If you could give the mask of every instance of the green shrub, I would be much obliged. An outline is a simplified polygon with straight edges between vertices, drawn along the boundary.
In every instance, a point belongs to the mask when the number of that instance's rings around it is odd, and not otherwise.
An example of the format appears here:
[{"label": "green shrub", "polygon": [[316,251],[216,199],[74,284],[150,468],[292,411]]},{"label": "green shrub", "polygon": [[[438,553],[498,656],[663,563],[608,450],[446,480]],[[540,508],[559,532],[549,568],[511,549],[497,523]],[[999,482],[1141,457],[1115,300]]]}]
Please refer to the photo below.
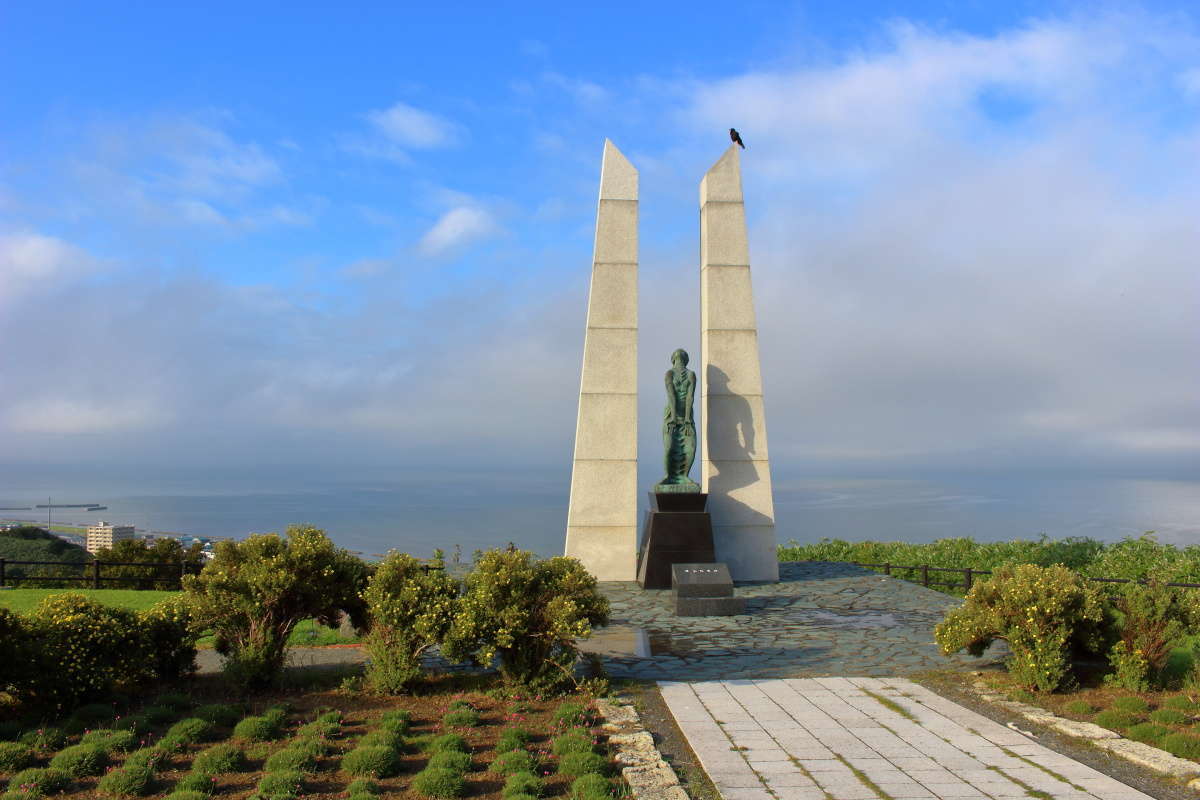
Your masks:
[{"label": "green shrub", "polygon": [[44,727],[23,734],[20,738],[21,743],[28,745],[37,751],[45,752],[58,750],[66,744],[68,738],[64,731],[56,727]]},{"label": "green shrub", "polygon": [[574,729],[551,739],[551,751],[557,756],[562,756],[571,752],[592,752],[594,743],[591,736],[578,729]]},{"label": "green shrub", "polygon": [[314,721],[321,721],[319,722],[342,724],[344,714],[339,710],[333,709],[329,709],[320,712]]},{"label": "green shrub", "polygon": [[150,725],[159,725],[174,719],[177,713],[172,709],[166,706],[156,705],[151,705],[142,709],[140,714]]},{"label": "green shrub", "polygon": [[480,720],[480,716],[478,712],[468,708],[460,708],[448,712],[443,716],[442,721],[443,725],[447,727],[474,727],[478,725]]},{"label": "green shrub", "polygon": [[1110,628],[1117,641],[1109,651],[1109,664],[1115,670],[1104,679],[1110,683],[1135,692],[1143,692],[1163,686],[1165,668],[1172,649],[1185,634],[1200,622],[1200,611],[1188,589],[1169,587],[1156,581],[1146,584],[1128,583],[1117,589],[1112,604]]},{"label": "green shrub", "polygon": [[1102,603],[1098,590],[1084,582],[1078,575],[1063,567],[1042,567],[1026,564],[996,569],[991,579],[975,584],[962,605],[951,610],[935,629],[935,638],[943,653],[950,654],[965,648],[971,655],[980,656],[995,639],[1006,640],[1013,654],[1008,661],[1008,672],[1024,687],[1039,691],[1053,691],[1067,681],[1073,645],[1094,651],[1101,646]]},{"label": "green shrub", "polygon": [[559,557],[538,561],[531,552],[515,550],[493,550],[479,554],[459,603],[459,610],[442,646],[442,654],[454,662],[471,658],[480,666],[489,666],[498,656],[501,676],[508,684],[552,690],[570,682],[570,672],[579,653],[575,642],[590,635],[593,626],[607,623],[609,603],[598,591],[595,578],[576,559]]},{"label": "green shrub", "polygon": [[366,734],[357,742],[356,746],[382,746],[397,750],[402,747],[404,740],[400,734],[387,730],[377,729]]},{"label": "green shrub", "polygon": [[328,738],[334,736],[340,731],[340,727],[339,723],[320,720],[315,720],[299,727],[296,732],[296,736],[303,738]]},{"label": "green shrub", "polygon": [[533,795],[517,793],[505,796],[504,800],[538,800],[537,796]]},{"label": "green shrub", "polygon": [[568,702],[560,705],[553,715],[554,724],[559,727],[570,727],[589,726],[595,722],[595,714],[593,710],[579,703]]},{"label": "green shrub", "polygon": [[452,711],[463,708],[473,710],[477,710],[469,701],[464,698],[459,697],[454,699],[448,704],[447,711]]},{"label": "green shrub", "polygon": [[379,729],[388,730],[400,734],[404,734],[409,730],[411,719],[411,714],[406,711],[389,711],[382,715],[378,724]]},{"label": "green shrub", "polygon": [[28,791],[47,795],[62,792],[71,782],[72,776],[62,770],[52,767],[50,768],[32,768],[24,770],[11,777],[8,784],[9,789],[24,789]]},{"label": "green shrub", "polygon": [[1117,697],[1111,702],[1110,706],[1114,709],[1134,714],[1139,714],[1147,712],[1150,706],[1147,701],[1139,697],[1131,696]]},{"label": "green shrub", "polygon": [[1178,757],[1187,759],[1200,760],[1200,737],[1182,733],[1171,733],[1164,737],[1159,744],[1161,748]]},{"label": "green shrub", "polygon": [[181,789],[177,789],[170,794],[166,796],[165,800],[207,800],[210,794],[200,791]]},{"label": "green shrub", "polygon": [[508,775],[519,772],[533,772],[536,766],[535,760],[531,754],[523,750],[515,750],[499,754],[488,767],[491,772],[502,775]]},{"label": "green shrub", "polygon": [[137,746],[139,742],[138,734],[134,730],[126,729],[121,730],[103,729],[98,729],[89,732],[79,739],[82,744],[97,744],[109,751],[127,752]]},{"label": "green shrub", "polygon": [[1114,709],[1110,709],[1101,712],[1095,716],[1094,721],[1097,725],[1107,728],[1119,731],[1131,727],[1139,721],[1137,716],[1124,711]]},{"label": "green shrub", "polygon": [[378,787],[373,781],[368,778],[360,778],[351,782],[347,788],[347,791],[351,798],[358,796],[373,796],[378,794]]},{"label": "green shrub", "polygon": [[128,730],[140,737],[144,736],[149,733],[153,726],[143,714],[139,713],[126,716],[119,719],[114,723],[114,728],[122,730]]},{"label": "green shrub", "polygon": [[528,795],[536,797],[542,793],[542,781],[531,772],[517,772],[508,776],[502,789],[501,796],[508,798],[514,795]]},{"label": "green shrub", "polygon": [[166,758],[166,754],[157,747],[144,747],[129,754],[124,761],[123,766],[147,766],[156,771]]},{"label": "green shrub", "polygon": [[1152,721],[1164,725],[1179,725],[1184,724],[1190,719],[1189,715],[1176,709],[1168,708],[1164,708],[1152,712],[1149,716]]},{"label": "green shrub", "polygon": [[62,749],[50,760],[50,767],[64,772],[73,778],[77,778],[101,774],[109,762],[107,750],[101,746],[90,744],[78,744]]},{"label": "green shrub", "polygon": [[310,752],[306,752],[300,749],[290,747],[278,751],[271,755],[265,762],[265,767],[268,772],[293,771],[302,773],[311,772],[315,766],[317,759]]},{"label": "green shrub", "polygon": [[572,752],[563,756],[558,763],[558,773],[570,778],[575,778],[587,774],[593,773],[603,775],[608,772],[608,762],[605,757],[593,752]]},{"label": "green shrub", "polygon": [[301,792],[303,788],[303,776],[298,772],[277,772],[265,775],[260,781],[252,797],[261,800],[294,800]]},{"label": "green shrub", "polygon": [[29,766],[34,761],[34,752],[30,746],[22,743],[5,741],[0,744],[0,773],[10,773],[22,770]]},{"label": "green shrub", "polygon": [[392,553],[379,566],[369,582],[364,595],[370,620],[370,628],[365,641],[371,659],[366,675],[370,684],[378,691],[395,694],[405,691],[421,674],[421,654],[427,649],[441,642],[454,619],[458,598],[457,583],[441,569],[427,569],[416,559],[404,553]]},{"label": "green shrub", "polygon": [[345,755],[341,761],[341,769],[351,775],[363,777],[384,778],[391,776],[398,770],[400,762],[396,751],[388,746],[375,745],[373,746],[360,746]]},{"label": "green shrub", "polygon": [[269,717],[264,715],[247,717],[237,724],[234,729],[233,734],[235,738],[251,741],[271,741],[279,739],[283,733],[283,720],[277,716]]},{"label": "green shrub", "polygon": [[465,739],[460,735],[452,733],[447,733],[432,739],[427,746],[427,750],[432,753],[448,750],[454,750],[464,752],[470,752],[469,747]]},{"label": "green shrub", "polygon": [[329,744],[323,737],[305,737],[295,739],[287,748],[311,755],[314,759],[319,758],[327,754],[330,748]]},{"label": "green shrub", "polygon": [[432,754],[426,766],[430,768],[447,768],[463,774],[471,768],[472,758],[469,754],[459,751],[446,750]]},{"label": "green shrub", "polygon": [[1197,712],[1200,708],[1200,704],[1185,695],[1177,695],[1165,699],[1162,703],[1163,707],[1179,710],[1185,712]]},{"label": "green shrub", "polygon": [[113,797],[122,798],[137,797],[150,793],[154,780],[154,771],[146,765],[136,765],[112,770],[103,776],[98,783],[98,788],[101,794]]},{"label": "green shrub", "polygon": [[498,737],[495,747],[496,753],[502,753],[521,749],[532,740],[532,735],[527,731],[520,728],[511,727],[503,730]]},{"label": "green shrub", "polygon": [[192,772],[180,779],[174,787],[174,791],[190,791],[199,792],[207,796],[213,794],[216,788],[216,779],[213,775],[193,766]]},{"label": "green shrub", "polygon": [[1171,732],[1169,728],[1150,722],[1144,722],[1131,726],[1126,733],[1127,738],[1149,744],[1156,745],[1163,737]]},{"label": "green shrub", "polygon": [[170,727],[164,735],[176,737],[188,743],[196,743],[206,741],[212,738],[214,734],[214,725],[209,721],[196,717],[191,717],[179,721]]},{"label": "green shrub", "polygon": [[196,626],[214,631],[216,650],[226,657],[224,673],[235,685],[246,688],[264,687],[275,683],[283,667],[287,641],[298,622],[311,617],[323,625],[336,625],[342,611],[348,612],[358,628],[365,624],[365,607],[359,595],[366,578],[365,564],[337,546],[320,530],[309,527],[290,526],[285,539],[275,534],[249,536],[246,540],[218,542],[215,557],[206,564],[200,575],[184,577],[184,591],[196,615]]},{"label": "green shrub", "polygon": [[599,774],[591,773],[580,776],[573,781],[570,788],[570,800],[609,800],[612,796],[612,789],[609,781]]},{"label": "green shrub", "polygon": [[422,796],[434,798],[456,798],[464,795],[465,783],[461,774],[452,770],[443,768],[428,768],[415,775],[412,782],[412,789]]},{"label": "green shrub", "polygon": [[1076,700],[1068,702],[1064,705],[1064,709],[1070,713],[1080,715],[1089,715],[1095,712],[1096,709],[1089,702],[1082,700]]},{"label": "green shrub", "polygon": [[[148,656],[143,663],[143,673],[147,679],[174,682],[189,676],[196,671],[197,640],[201,632],[186,597],[179,595],[167,598],[138,614],[145,649]],[[176,711],[182,712],[191,708],[193,704],[186,695],[175,695],[183,699],[180,704],[171,704]],[[158,703],[167,705],[159,698]]]},{"label": "green shrub", "polygon": [[197,707],[193,713],[194,717],[206,720],[214,725],[225,727],[235,726],[242,718],[244,712],[238,706],[227,704],[210,704]]},{"label": "green shrub", "polygon": [[164,735],[153,747],[165,755],[181,753],[186,752],[187,748],[188,742],[178,736]]}]

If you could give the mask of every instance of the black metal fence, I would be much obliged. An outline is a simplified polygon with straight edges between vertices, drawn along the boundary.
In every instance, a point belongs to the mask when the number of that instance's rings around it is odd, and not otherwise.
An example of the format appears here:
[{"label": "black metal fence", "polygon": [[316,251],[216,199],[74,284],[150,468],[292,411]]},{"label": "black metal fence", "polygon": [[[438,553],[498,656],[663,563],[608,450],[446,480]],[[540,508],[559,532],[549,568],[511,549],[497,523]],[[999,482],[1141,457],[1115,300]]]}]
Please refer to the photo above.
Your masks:
[{"label": "black metal fence", "polygon": [[[906,566],[887,563],[883,564],[872,564],[860,562],[847,562],[856,566],[872,568],[882,568],[885,574],[891,576],[894,570],[919,572],[921,584],[926,587],[941,586],[969,591],[973,585],[975,576],[992,574],[991,570],[982,570],[969,567],[961,568],[935,567],[927,564]],[[962,576],[962,582],[931,581],[929,572],[946,572],[957,573]],[[1081,576],[1088,580],[1106,583],[1120,583],[1139,582],[1144,584],[1148,581],[1135,581],[1131,579]],[[1171,582],[1163,585],[1171,587],[1200,588],[1200,583],[1183,583]]]},{"label": "black metal fence", "polygon": [[[22,561],[0,558],[0,587],[22,581],[76,581],[90,583],[92,588],[102,588],[102,584],[125,582],[140,583],[150,581],[180,583],[183,577],[189,574],[199,574],[204,562],[167,562],[163,563],[94,561],[86,562],[66,562]],[[102,575],[103,567],[138,567],[159,570],[145,575]],[[17,566],[48,566],[60,568],[53,574],[27,574],[22,570],[13,575],[8,568]],[[80,570],[78,575],[56,574],[74,569]]]}]

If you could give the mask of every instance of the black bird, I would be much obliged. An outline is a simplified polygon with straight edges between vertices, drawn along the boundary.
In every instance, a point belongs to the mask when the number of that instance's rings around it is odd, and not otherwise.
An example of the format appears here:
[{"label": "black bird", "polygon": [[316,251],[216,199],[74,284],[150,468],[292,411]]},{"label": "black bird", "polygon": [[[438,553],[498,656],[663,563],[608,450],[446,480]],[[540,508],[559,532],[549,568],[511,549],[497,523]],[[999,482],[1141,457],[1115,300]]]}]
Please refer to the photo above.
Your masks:
[{"label": "black bird", "polygon": [[737,130],[730,127],[729,134],[732,141],[743,149],[745,149],[745,146]]}]

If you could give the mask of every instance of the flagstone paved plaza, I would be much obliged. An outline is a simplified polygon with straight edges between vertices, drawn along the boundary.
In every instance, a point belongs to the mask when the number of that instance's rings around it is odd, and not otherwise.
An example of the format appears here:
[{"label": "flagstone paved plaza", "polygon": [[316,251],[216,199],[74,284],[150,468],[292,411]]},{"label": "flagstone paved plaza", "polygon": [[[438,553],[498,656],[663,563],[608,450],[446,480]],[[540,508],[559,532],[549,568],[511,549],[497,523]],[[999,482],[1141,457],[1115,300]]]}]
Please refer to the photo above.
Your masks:
[{"label": "flagstone paved plaza", "polygon": [[997,661],[1009,653],[1002,643],[995,645],[982,660],[964,655],[942,656],[933,641],[933,628],[960,599],[848,564],[820,562],[781,563],[779,583],[739,584],[735,592],[748,600],[746,614],[726,617],[675,617],[670,590],[643,591],[634,582],[602,582],[601,589],[612,604],[610,626],[597,630],[582,648],[601,655],[611,677],[689,681],[728,678],[808,677],[834,675],[891,676],[938,668],[977,668]]},{"label": "flagstone paved plaza", "polygon": [[704,768],[724,800],[1002,800],[1031,797],[1059,800],[1146,800],[1150,796],[1041,745],[1026,736],[941,697],[904,678],[840,678],[739,680],[659,683],[663,698]]}]

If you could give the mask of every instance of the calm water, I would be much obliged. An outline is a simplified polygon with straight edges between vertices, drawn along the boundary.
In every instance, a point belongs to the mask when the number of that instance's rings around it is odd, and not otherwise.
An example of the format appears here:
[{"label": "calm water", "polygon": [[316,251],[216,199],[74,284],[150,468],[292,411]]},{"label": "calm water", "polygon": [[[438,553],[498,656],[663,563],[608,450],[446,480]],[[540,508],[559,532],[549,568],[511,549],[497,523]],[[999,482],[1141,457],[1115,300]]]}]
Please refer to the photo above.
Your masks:
[{"label": "calm water", "polygon": [[[58,486],[44,480],[0,478],[0,506],[33,505],[53,496],[56,503],[100,502],[109,508],[102,512],[53,510],[54,522],[90,525],[100,519],[146,530],[240,537],[252,532],[282,531],[289,523],[306,522],[324,528],[341,545],[369,556],[394,548],[425,556],[436,546],[451,552],[457,544],[466,558],[474,549],[505,545],[509,541],[547,555],[561,552],[566,518],[567,480],[534,475],[480,476],[465,480],[412,475],[358,486],[307,484],[298,489],[256,486],[244,489],[236,479],[200,491],[193,480],[135,489],[119,480]],[[1020,538],[1086,536],[1109,541],[1155,529],[1161,541],[1182,545],[1200,543],[1200,481],[962,479],[884,480],[811,479],[777,482],[775,496],[779,540],[813,541],[823,538],[927,541],[950,536],[972,536],[982,541]],[[45,510],[0,512],[0,517],[46,522]]]}]

